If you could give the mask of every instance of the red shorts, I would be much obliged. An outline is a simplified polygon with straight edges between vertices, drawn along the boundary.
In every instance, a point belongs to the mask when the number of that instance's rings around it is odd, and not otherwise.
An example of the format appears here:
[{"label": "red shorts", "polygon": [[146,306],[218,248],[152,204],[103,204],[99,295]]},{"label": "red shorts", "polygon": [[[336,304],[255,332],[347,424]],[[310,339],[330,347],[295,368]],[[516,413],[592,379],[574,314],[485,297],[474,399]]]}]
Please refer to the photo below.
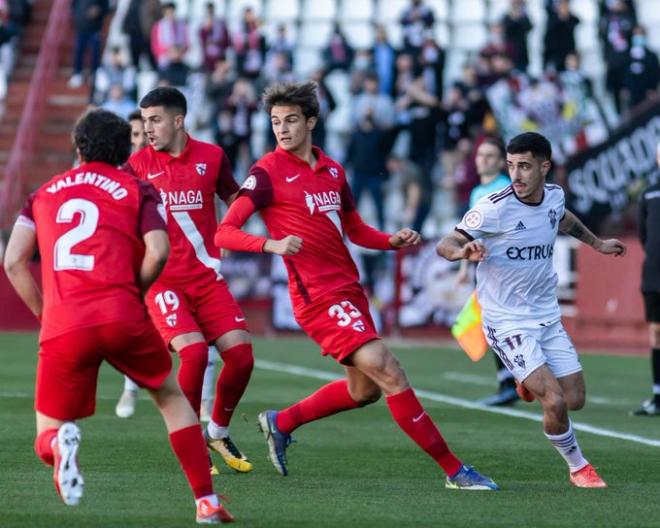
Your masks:
[{"label": "red shorts", "polygon": [[167,284],[158,282],[151,287],[145,299],[149,313],[165,343],[169,345],[174,337],[193,332],[201,332],[208,343],[212,343],[219,337],[233,330],[247,330],[244,316],[238,304],[229,290],[225,281],[210,280],[204,283],[196,283],[184,285]]},{"label": "red shorts", "polygon": [[96,387],[99,368],[103,359],[144,388],[155,389],[160,387],[171,371],[172,365],[171,356],[153,324],[146,316],[140,321],[123,321],[85,328],[57,336],[40,344],[35,395],[35,410],[52,418],[68,421],[94,415]]},{"label": "red shorts", "polygon": [[366,343],[380,338],[377,332],[369,311],[369,305],[362,286],[356,283],[333,291],[296,312],[296,319],[304,331],[316,342],[320,345],[322,354],[331,356],[340,363],[345,363],[350,355]]}]

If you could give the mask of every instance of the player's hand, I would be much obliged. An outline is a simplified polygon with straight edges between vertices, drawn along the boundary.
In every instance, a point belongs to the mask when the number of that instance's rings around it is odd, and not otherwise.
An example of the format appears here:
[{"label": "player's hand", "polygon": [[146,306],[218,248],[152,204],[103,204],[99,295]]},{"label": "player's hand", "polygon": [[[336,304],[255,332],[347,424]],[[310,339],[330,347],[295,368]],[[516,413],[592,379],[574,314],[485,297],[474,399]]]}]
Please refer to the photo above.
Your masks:
[{"label": "player's hand", "polygon": [[409,247],[419,244],[421,240],[421,235],[417,232],[409,228],[403,228],[394,234],[390,237],[389,242],[392,247],[397,249]]},{"label": "player's hand", "polygon": [[296,254],[301,250],[303,241],[300,237],[293,235],[289,235],[281,240],[273,240],[269,239],[264,246],[264,251],[282,256],[291,256]]},{"label": "player's hand", "polygon": [[486,256],[486,249],[484,245],[480,242],[475,240],[467,243],[462,249],[461,254],[461,258],[473,262],[480,262],[484,260]]},{"label": "player's hand", "polygon": [[625,245],[620,241],[616,239],[610,239],[602,240],[602,238],[594,248],[599,252],[607,255],[612,254],[616,257],[625,255],[627,249]]}]

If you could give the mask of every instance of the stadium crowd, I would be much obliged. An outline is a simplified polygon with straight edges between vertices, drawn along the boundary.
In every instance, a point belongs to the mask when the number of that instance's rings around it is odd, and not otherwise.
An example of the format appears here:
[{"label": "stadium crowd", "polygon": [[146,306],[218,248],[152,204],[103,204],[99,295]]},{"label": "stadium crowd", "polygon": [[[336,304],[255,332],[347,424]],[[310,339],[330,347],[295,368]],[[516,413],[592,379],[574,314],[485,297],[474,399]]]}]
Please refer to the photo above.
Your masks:
[{"label": "stadium crowd", "polygon": [[[606,95],[592,87],[592,80],[581,70],[574,32],[580,23],[568,0],[545,0],[546,22],[542,54],[543,71],[539,77],[529,74],[528,36],[533,26],[524,0],[512,0],[504,16],[490,25],[486,44],[463,64],[458,78],[445,78],[447,53],[434,30],[438,20],[432,8],[421,0],[412,0],[399,17],[403,44],[397,48],[390,42],[385,25],[375,25],[373,46],[366,48],[354,47],[343,26],[337,22],[321,54],[321,67],[304,75],[318,82],[322,118],[314,133],[314,142],[342,161],[348,167],[357,201],[366,193],[371,194],[373,207],[366,213],[377,225],[395,227],[407,224],[431,236],[439,234],[438,222],[424,223],[430,215],[440,222],[451,222],[466,210],[471,190],[479,183],[474,160],[477,146],[486,135],[512,136],[503,116],[512,107],[495,104],[503,86],[524,109],[526,122],[547,133],[555,145],[555,164],[589,144],[589,126],[600,119],[609,127],[648,97],[655,97],[660,75],[657,55],[649,49],[632,0],[599,0],[598,34],[606,70]],[[218,143],[228,153],[239,182],[245,177],[247,168],[264,150],[274,147],[274,139],[257,111],[262,89],[272,82],[299,80],[301,69],[294,63],[296,44],[284,22],[268,37],[254,7],[245,6],[240,23],[234,28],[212,2],[207,3],[199,30],[189,19],[178,16],[177,3],[154,0],[130,0],[120,25],[126,46],[110,46],[93,78],[92,102],[125,117],[136,107],[138,96],[157,85],[181,88],[191,102],[189,129]],[[327,125],[338,104],[337,83],[328,83],[329,76],[346,78],[350,92],[348,116],[333,143]],[[591,101],[595,111],[578,113],[568,126],[560,125],[576,101],[578,108]],[[108,0],[74,2],[78,10],[97,6],[99,15],[107,12]],[[78,65],[70,82],[75,87],[83,81]],[[194,45],[201,47],[201,60],[191,60]],[[92,71],[100,61],[92,59]]]}]

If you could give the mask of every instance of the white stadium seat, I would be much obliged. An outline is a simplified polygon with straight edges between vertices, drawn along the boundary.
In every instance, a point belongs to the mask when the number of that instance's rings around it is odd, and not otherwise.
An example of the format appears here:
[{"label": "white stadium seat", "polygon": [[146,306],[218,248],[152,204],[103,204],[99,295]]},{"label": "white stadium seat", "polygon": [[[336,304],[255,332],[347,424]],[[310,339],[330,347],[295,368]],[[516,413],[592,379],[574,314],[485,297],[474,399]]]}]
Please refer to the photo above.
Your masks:
[{"label": "white stadium seat", "polygon": [[301,47],[298,47],[294,52],[294,70],[297,76],[302,79],[307,79],[312,72],[322,66],[322,62],[320,52],[320,50]]},{"label": "white stadium seat", "polygon": [[338,15],[341,21],[352,21],[371,22],[374,18],[374,0],[340,0],[339,2]]},{"label": "white stadium seat", "polygon": [[257,15],[261,17],[263,14],[263,8],[261,0],[227,0],[227,18],[232,19],[241,19],[245,8],[250,7],[254,10]]},{"label": "white stadium seat", "polygon": [[482,22],[486,17],[485,2],[482,0],[463,0],[452,2],[452,6],[450,20],[453,24],[458,24],[472,22]]},{"label": "white stadium seat", "polygon": [[598,19],[598,8],[596,0],[572,0],[570,6],[572,13],[579,18],[582,23],[591,23],[589,22],[597,23]]},{"label": "white stadium seat", "polygon": [[378,4],[376,10],[376,20],[380,22],[387,22],[398,21],[402,13],[410,4],[410,0],[378,0]]},{"label": "white stadium seat", "polygon": [[599,45],[598,29],[595,23],[580,23],[577,27],[575,31],[576,45],[577,49],[581,52],[588,50],[597,49]]},{"label": "white stadium seat", "polygon": [[426,0],[426,4],[433,10],[435,17],[436,21],[446,21],[449,16],[449,0]]},{"label": "white stadium seat", "polygon": [[333,23],[329,21],[317,22],[307,21],[301,26],[297,45],[300,47],[308,48],[323,48],[328,44],[333,28]]},{"label": "white stadium seat", "polygon": [[290,21],[298,19],[300,15],[299,8],[299,0],[265,0],[263,15],[263,19],[271,21]]},{"label": "white stadium seat", "polygon": [[374,29],[372,24],[367,22],[346,22],[342,24],[342,28],[347,39],[351,46],[352,46],[356,49],[360,49],[371,48],[374,43]]},{"label": "white stadium seat", "polygon": [[303,4],[301,10],[301,17],[303,20],[328,21],[333,21],[336,14],[336,1],[332,0],[331,1],[325,0],[321,1],[317,0],[302,0]]},{"label": "white stadium seat", "polygon": [[457,49],[476,52],[485,44],[488,36],[485,26],[480,22],[476,23],[465,23],[455,26],[452,32],[451,46]]}]

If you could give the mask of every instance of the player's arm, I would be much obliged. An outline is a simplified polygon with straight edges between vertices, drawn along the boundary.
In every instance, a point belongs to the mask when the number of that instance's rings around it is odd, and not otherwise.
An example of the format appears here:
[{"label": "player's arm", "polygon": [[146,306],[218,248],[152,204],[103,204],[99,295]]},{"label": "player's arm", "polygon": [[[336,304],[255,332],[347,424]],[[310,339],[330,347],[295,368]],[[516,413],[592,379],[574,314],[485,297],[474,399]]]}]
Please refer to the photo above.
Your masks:
[{"label": "player's arm", "polygon": [[485,260],[486,252],[484,245],[480,241],[472,239],[466,234],[458,230],[454,230],[453,232],[446,236],[437,244],[436,249],[437,254],[450,261],[465,259],[466,261],[479,262]]},{"label": "player's arm", "polygon": [[170,246],[167,231],[160,229],[155,229],[147,232],[143,236],[143,240],[145,244],[145,253],[141,265],[138,277],[138,281],[139,289],[144,297],[148,290],[158,277],[166,264],[169,253]]},{"label": "player's arm", "polygon": [[7,277],[19,296],[36,317],[40,319],[43,309],[43,304],[41,292],[29,269],[29,262],[34,255],[37,247],[37,240],[34,226],[20,223],[20,217],[13,229],[5,252],[4,267]]},{"label": "player's arm", "polygon": [[597,251],[604,254],[612,254],[615,256],[620,256],[624,255],[626,251],[626,247],[623,243],[616,239],[601,239],[592,233],[572,212],[565,210],[565,214],[559,224],[559,229],[561,232],[569,235],[592,247]]}]

